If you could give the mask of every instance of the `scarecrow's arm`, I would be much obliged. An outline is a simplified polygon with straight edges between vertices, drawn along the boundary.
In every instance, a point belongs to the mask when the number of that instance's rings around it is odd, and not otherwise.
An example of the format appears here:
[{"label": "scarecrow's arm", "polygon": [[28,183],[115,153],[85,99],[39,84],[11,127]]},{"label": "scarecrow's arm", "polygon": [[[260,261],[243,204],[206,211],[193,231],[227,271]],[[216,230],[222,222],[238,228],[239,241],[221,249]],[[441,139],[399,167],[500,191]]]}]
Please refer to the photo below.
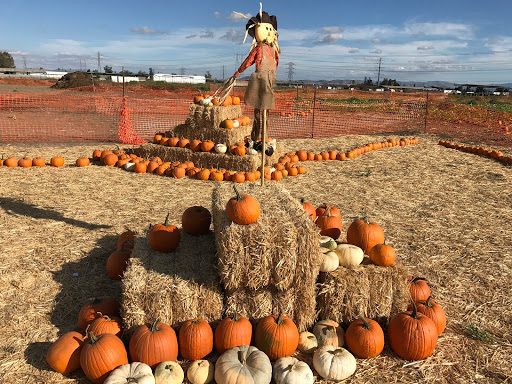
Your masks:
[{"label": "scarecrow's arm", "polygon": [[236,78],[249,67],[256,62],[256,58],[259,51],[260,51],[259,47],[255,47],[249,54],[247,58],[244,61],[236,72],[235,71],[234,77]]},{"label": "scarecrow's arm", "polygon": [[277,69],[279,62],[279,54],[277,48],[275,51],[275,55],[276,69]]}]

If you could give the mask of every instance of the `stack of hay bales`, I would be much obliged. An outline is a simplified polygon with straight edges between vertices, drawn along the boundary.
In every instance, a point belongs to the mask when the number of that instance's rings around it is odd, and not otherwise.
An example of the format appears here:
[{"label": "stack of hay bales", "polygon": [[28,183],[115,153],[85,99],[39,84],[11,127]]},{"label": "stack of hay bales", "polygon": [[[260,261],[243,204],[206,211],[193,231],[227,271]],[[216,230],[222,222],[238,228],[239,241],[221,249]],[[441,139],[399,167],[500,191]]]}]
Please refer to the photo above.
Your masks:
[{"label": "stack of hay bales", "polygon": [[[204,106],[193,103],[190,107],[189,116],[184,123],[175,127],[170,131],[166,132],[166,136],[184,138],[191,140],[211,140],[216,144],[220,143],[229,146],[242,142],[251,134],[252,128],[251,124],[230,129],[221,127],[221,122],[228,119],[233,119],[242,116],[242,110],[240,105],[222,106]],[[261,164],[261,154],[255,155],[236,156],[229,153],[219,154],[214,151],[210,152],[194,152],[187,148],[171,147],[152,144],[145,144],[134,150],[137,155],[146,158],[158,156],[164,161],[192,161],[196,166],[204,168],[222,168],[235,171],[256,171]],[[266,157],[266,165],[271,165],[277,162],[283,150],[282,144],[278,143],[273,154]]]},{"label": "stack of hay bales", "polygon": [[353,269],[340,267],[333,272],[325,273],[320,273],[319,280],[318,304],[319,318],[335,320],[340,323],[353,321],[359,315],[375,319],[386,324],[391,316],[406,309],[411,300],[407,281],[409,277],[407,269],[397,260],[390,267],[383,267],[372,264],[366,256],[364,262]]},{"label": "stack of hay bales", "polygon": [[125,328],[130,332],[138,325],[154,321],[158,319],[172,326],[192,318],[199,317],[211,322],[222,318],[223,310],[223,296],[217,269],[217,258],[215,248],[215,241],[213,233],[200,236],[192,236],[182,232],[180,244],[173,253],[163,253],[152,250],[149,245],[146,236],[138,238],[132,253],[129,264],[122,281],[122,312]]},{"label": "stack of hay bales", "polygon": [[261,214],[257,222],[250,225],[239,225],[232,222],[226,215],[225,208],[229,199],[235,195],[232,185],[221,184],[217,186],[213,193],[212,213],[219,261],[218,267],[220,278],[225,290],[225,314],[236,312],[253,320],[257,320],[266,315],[281,313],[293,319],[301,331],[312,326],[316,318],[316,279],[319,272],[320,256],[318,249],[319,237],[318,230],[297,200],[290,195],[284,188],[274,183],[269,184],[264,188],[254,185],[241,185],[237,187],[241,193],[247,193],[256,198],[260,204]]}]

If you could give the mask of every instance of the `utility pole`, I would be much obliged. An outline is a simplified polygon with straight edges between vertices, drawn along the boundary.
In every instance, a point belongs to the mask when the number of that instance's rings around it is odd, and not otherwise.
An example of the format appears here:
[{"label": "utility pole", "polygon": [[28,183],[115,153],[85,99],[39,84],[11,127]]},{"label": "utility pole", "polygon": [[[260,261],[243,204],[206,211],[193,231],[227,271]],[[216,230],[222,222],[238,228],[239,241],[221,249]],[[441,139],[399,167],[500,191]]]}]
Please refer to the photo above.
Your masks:
[{"label": "utility pole", "polygon": [[225,77],[225,67],[223,64],[222,69],[222,78],[224,81]]},{"label": "utility pole", "polygon": [[185,72],[186,68],[182,67],[178,69],[180,70],[180,75],[185,75]]},{"label": "utility pole", "polygon": [[100,53],[98,50],[97,56],[98,66],[97,70],[99,71],[97,72],[101,72],[101,64]]},{"label": "utility pole", "polygon": [[28,69],[27,68],[26,56],[24,54],[23,57],[24,69]]},{"label": "utility pole", "polygon": [[289,62],[288,64],[287,62],[288,68],[288,80],[290,84],[293,81],[294,67],[295,64],[293,62]]},{"label": "utility pole", "polygon": [[381,63],[381,58],[379,58],[379,64],[378,73],[377,88],[379,85],[380,79]]}]

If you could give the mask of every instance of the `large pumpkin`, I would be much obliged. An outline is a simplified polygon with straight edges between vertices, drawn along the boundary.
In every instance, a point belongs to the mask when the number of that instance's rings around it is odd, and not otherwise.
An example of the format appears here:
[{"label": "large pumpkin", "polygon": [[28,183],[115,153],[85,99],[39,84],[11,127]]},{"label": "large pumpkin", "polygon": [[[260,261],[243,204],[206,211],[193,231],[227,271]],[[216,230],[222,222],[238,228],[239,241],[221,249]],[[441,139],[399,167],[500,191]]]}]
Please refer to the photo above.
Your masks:
[{"label": "large pumpkin", "polygon": [[80,333],[72,331],[65,334],[58,338],[50,347],[46,355],[46,359],[51,368],[57,372],[64,374],[72,372],[80,367],[80,356],[84,342],[83,336]]},{"label": "large pumpkin", "polygon": [[349,326],[345,335],[345,339],[347,346],[351,352],[360,357],[365,358],[371,358],[380,354],[384,347],[384,334],[382,329],[378,323],[372,319],[366,318],[360,316],[359,319],[354,320]]},{"label": "large pumpkin", "polygon": [[113,370],[121,365],[128,364],[128,358],[124,344],[117,336],[107,333],[97,336],[91,332],[83,347],[80,357],[80,364],[84,373],[89,380],[96,384],[102,384]]},{"label": "large pumpkin", "polygon": [[415,304],[413,304],[413,310],[399,313],[390,320],[388,327],[388,337],[389,343],[393,351],[399,356],[407,360],[421,360],[431,355],[436,347],[438,336],[437,328],[434,322],[428,317],[418,312]]},{"label": "large pumpkin", "polygon": [[[423,314],[430,318],[435,324],[439,335],[443,332],[446,327],[446,321],[447,323],[446,315],[444,311],[441,306],[432,300],[429,296],[426,301],[420,301],[416,302],[417,310],[418,312]],[[413,306],[414,305],[410,304],[407,309],[409,311],[413,310]]]},{"label": "large pumpkin", "polygon": [[182,216],[182,227],[185,232],[192,235],[200,235],[208,233],[210,227],[211,221],[211,215],[208,209],[201,206],[194,206],[186,209]]},{"label": "large pumpkin", "polygon": [[276,384],[314,384],[314,378],[313,373],[308,364],[293,357],[283,357],[276,361],[273,367],[273,377]]},{"label": "large pumpkin", "polygon": [[369,222],[365,216],[364,220],[359,219],[352,222],[347,231],[347,243],[355,245],[362,249],[364,253],[368,255],[370,251],[375,245],[384,243],[384,233],[381,227],[377,224],[373,222]]},{"label": "large pumpkin", "polygon": [[243,345],[243,346],[231,348],[222,354],[217,361],[215,367],[215,380],[217,384],[245,384],[249,383],[258,384],[270,384],[272,377],[272,367],[269,359],[267,355],[253,346],[249,346]]},{"label": "large pumpkin", "polygon": [[171,361],[176,360],[178,353],[178,343],[175,331],[168,325],[157,320],[150,325],[142,325],[136,328],[130,340],[129,347],[130,356],[133,361],[140,361],[154,368],[163,361]]},{"label": "large pumpkin", "polygon": [[231,198],[228,202],[226,206],[226,213],[229,218],[234,222],[238,224],[245,225],[251,224],[257,221],[260,215],[260,206],[257,200],[252,196],[245,194],[240,194],[234,185],[233,186],[234,190],[236,194],[236,197]]},{"label": "large pumpkin", "polygon": [[335,381],[340,381],[346,379],[354,373],[356,369],[356,360],[352,354],[343,348],[330,345],[324,345],[316,350],[313,356],[313,365],[318,374],[325,379]]},{"label": "large pumpkin", "polygon": [[84,305],[81,309],[78,316],[78,326],[82,331],[86,330],[88,325],[97,318],[103,315],[114,316],[118,316],[119,314],[120,305],[116,298],[110,297],[99,297],[91,300]]},{"label": "large pumpkin", "polygon": [[271,360],[276,360],[281,357],[291,356],[298,347],[299,335],[298,329],[292,320],[286,316],[282,315],[277,316],[273,315],[262,318],[255,329],[255,338],[254,342],[256,347],[268,355]]},{"label": "large pumpkin", "polygon": [[155,384],[155,379],[152,372],[151,368],[147,365],[143,363],[139,362],[132,362],[134,363],[122,365],[111,372],[111,373],[105,381],[104,384],[125,384],[129,383],[138,384]]},{"label": "large pumpkin", "polygon": [[252,325],[249,320],[242,316],[238,316],[236,312],[232,317],[227,317],[220,322],[215,330],[214,337],[214,346],[217,351],[222,354],[228,349],[242,345],[250,345],[252,337]]},{"label": "large pumpkin", "polygon": [[149,244],[152,249],[161,252],[172,252],[178,247],[181,237],[179,229],[175,226],[168,223],[169,214],[167,214],[164,224],[157,224],[152,227],[149,232]]},{"label": "large pumpkin", "polygon": [[208,355],[213,349],[213,332],[211,326],[205,320],[194,318],[196,319],[189,320],[182,324],[179,331],[179,345],[180,353],[186,360],[198,360]]}]

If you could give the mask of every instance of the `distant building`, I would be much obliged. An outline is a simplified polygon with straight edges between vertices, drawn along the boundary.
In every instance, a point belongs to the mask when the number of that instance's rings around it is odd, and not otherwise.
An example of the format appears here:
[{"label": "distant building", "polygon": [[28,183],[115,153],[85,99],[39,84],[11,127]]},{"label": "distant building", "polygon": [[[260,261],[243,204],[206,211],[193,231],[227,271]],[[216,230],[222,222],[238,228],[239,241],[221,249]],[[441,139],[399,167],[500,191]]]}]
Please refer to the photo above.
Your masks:
[{"label": "distant building", "polygon": [[153,75],[153,81],[162,81],[170,83],[179,83],[200,84],[206,84],[206,76],[196,76],[182,75],[166,74],[158,73]]},{"label": "distant building", "polygon": [[[140,80],[140,78],[136,76],[124,76],[124,81],[125,83],[130,82],[139,82]],[[122,83],[123,81],[123,76],[121,75],[112,75],[111,77],[111,81],[117,83]],[[143,81],[145,80],[144,78]]]}]

